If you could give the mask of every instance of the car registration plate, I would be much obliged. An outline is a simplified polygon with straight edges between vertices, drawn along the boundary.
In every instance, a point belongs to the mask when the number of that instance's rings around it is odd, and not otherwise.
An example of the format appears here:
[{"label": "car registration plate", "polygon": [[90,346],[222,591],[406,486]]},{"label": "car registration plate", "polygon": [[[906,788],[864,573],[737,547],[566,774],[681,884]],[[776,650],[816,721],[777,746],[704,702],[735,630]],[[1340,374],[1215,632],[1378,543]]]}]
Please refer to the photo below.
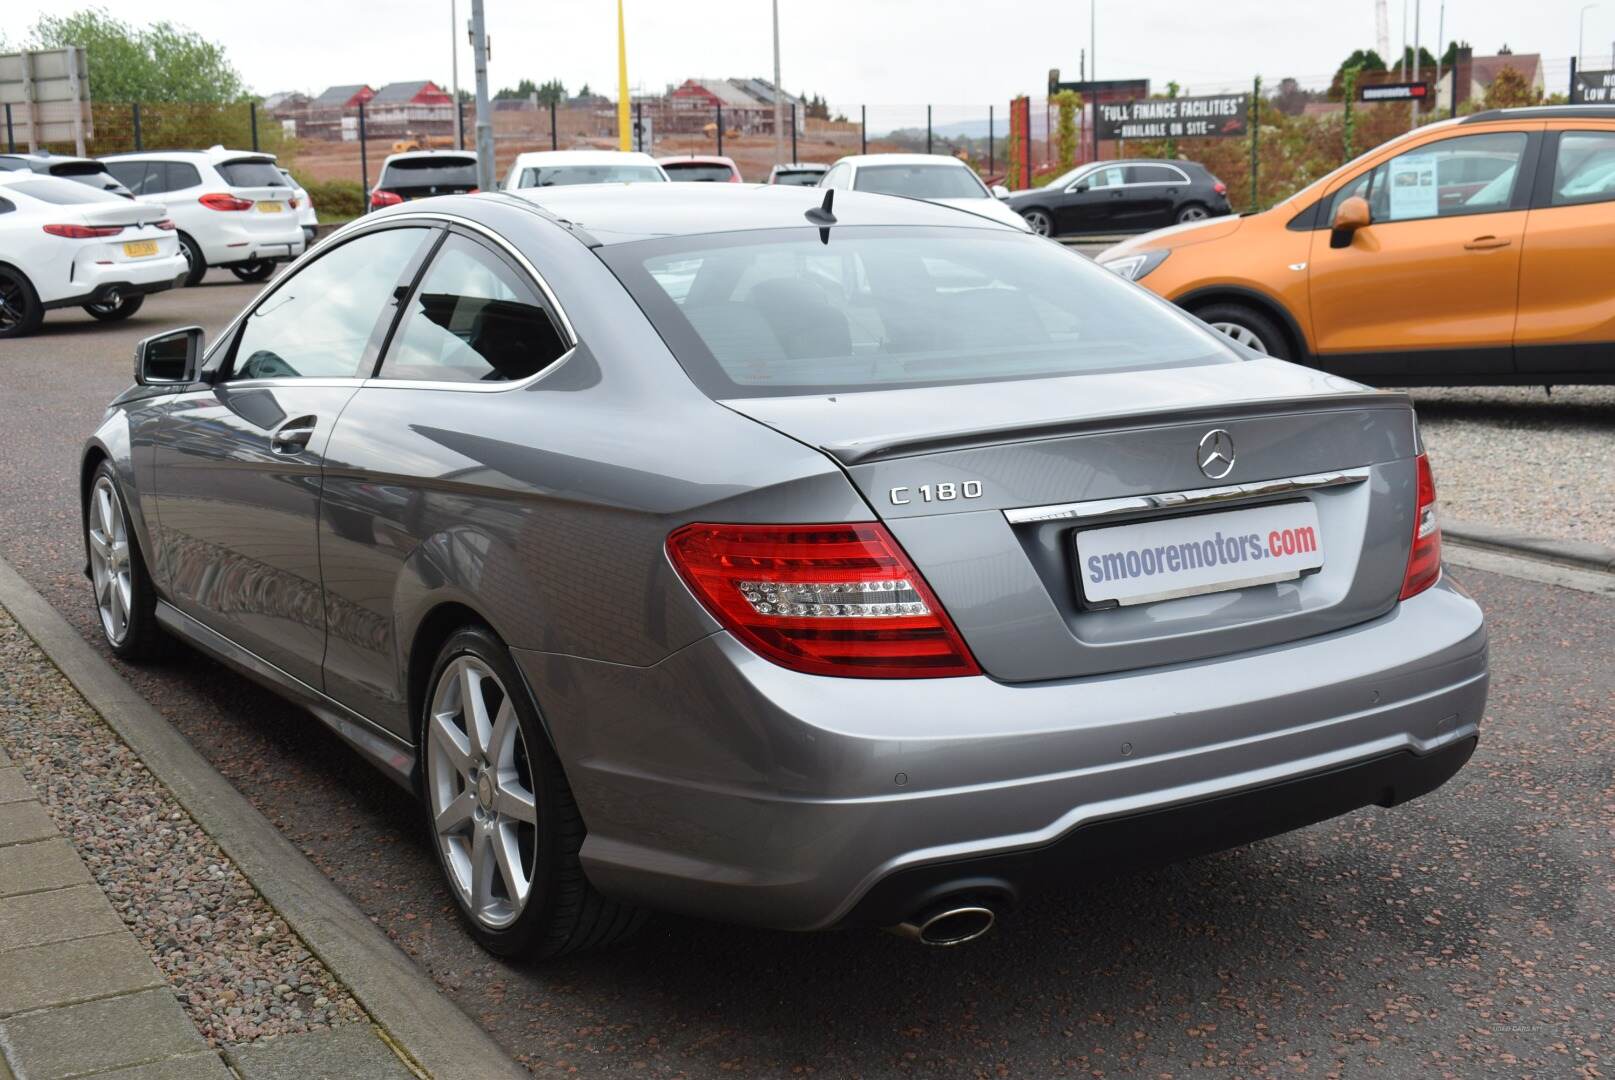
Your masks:
[{"label": "car registration plate", "polygon": [[274,201],[261,201],[256,204],[260,213],[280,213],[283,209],[282,203]]},{"label": "car registration plate", "polygon": [[143,240],[139,241],[127,242],[122,245],[125,256],[132,258],[148,257],[158,254],[158,243],[153,240]]},{"label": "car registration plate", "polygon": [[1324,565],[1323,539],[1314,503],[1303,500],[1250,508],[1161,519],[1080,531],[1076,537],[1081,596],[1090,604],[1112,602],[1125,606],[1290,580]]}]

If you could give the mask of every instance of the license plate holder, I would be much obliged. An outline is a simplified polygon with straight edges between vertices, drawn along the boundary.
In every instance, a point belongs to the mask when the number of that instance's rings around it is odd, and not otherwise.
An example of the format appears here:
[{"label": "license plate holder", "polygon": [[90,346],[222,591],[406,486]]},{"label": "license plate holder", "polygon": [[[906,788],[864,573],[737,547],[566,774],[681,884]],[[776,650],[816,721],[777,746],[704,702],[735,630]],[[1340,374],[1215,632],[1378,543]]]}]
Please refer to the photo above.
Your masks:
[{"label": "license plate holder", "polygon": [[261,201],[256,204],[260,213],[280,213],[284,210],[281,203],[276,201]]},{"label": "license plate holder", "polygon": [[153,256],[158,254],[158,244],[154,239],[125,242],[122,246],[124,255],[129,258],[140,258]]},{"label": "license plate holder", "polygon": [[1235,509],[1149,519],[1077,530],[1074,535],[1078,600],[1087,608],[1134,605],[1289,581],[1323,568],[1324,543],[1315,503],[1304,499]]}]

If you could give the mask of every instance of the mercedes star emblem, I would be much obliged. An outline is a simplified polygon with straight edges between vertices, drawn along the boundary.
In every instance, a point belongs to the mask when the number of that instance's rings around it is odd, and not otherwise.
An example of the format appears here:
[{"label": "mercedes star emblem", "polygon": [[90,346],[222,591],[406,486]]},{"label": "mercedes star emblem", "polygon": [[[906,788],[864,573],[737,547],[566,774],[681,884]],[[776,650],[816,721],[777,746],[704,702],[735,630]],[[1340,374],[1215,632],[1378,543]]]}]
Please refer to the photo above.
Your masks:
[{"label": "mercedes star emblem", "polygon": [[1223,429],[1213,429],[1204,435],[1198,445],[1197,460],[1200,471],[1207,477],[1214,480],[1224,478],[1232,471],[1235,461],[1235,450],[1233,440],[1229,432]]}]

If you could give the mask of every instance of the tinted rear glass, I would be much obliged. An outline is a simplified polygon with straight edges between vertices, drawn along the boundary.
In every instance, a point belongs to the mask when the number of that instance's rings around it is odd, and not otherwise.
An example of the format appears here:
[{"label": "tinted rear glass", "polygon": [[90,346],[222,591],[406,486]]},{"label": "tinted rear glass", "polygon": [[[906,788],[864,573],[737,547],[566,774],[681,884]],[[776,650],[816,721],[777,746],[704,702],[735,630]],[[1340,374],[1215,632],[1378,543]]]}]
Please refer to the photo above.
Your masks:
[{"label": "tinted rear glass", "polygon": [[671,180],[683,181],[729,182],[734,172],[727,166],[720,164],[696,163],[662,163]]},{"label": "tinted rear glass", "polygon": [[875,193],[892,194],[924,199],[989,197],[982,184],[968,168],[961,166],[933,165],[879,165],[858,167],[853,185],[856,190]]},{"label": "tinted rear glass", "polygon": [[73,182],[68,182],[63,179],[41,179],[37,181],[24,181],[7,185],[7,190],[18,192],[43,202],[58,205],[74,205],[109,201],[126,202],[122,197],[112,192]]},{"label": "tinted rear glass", "polygon": [[287,187],[285,179],[273,163],[265,160],[239,160],[220,164],[216,167],[227,183],[234,187]]},{"label": "tinted rear glass", "polygon": [[469,189],[477,186],[476,158],[462,158],[408,158],[391,162],[386,165],[379,186],[388,190],[431,189]]},{"label": "tinted rear glass", "polygon": [[815,186],[825,174],[825,170],[792,170],[790,171],[780,171],[774,175],[774,184],[793,186]]},{"label": "tinted rear glass", "polygon": [[997,230],[961,228],[832,228],[825,244],[815,229],[795,229],[657,239],[601,248],[599,253],[640,303],[691,377],[713,398],[841,392],[1060,376],[1097,372],[1235,361],[1235,354],[1215,336],[1170,306],[1077,255],[1039,238]]},{"label": "tinted rear glass", "polygon": [[518,179],[518,188],[583,185],[609,183],[666,182],[659,169],[646,165],[597,164],[530,167],[523,169]]}]

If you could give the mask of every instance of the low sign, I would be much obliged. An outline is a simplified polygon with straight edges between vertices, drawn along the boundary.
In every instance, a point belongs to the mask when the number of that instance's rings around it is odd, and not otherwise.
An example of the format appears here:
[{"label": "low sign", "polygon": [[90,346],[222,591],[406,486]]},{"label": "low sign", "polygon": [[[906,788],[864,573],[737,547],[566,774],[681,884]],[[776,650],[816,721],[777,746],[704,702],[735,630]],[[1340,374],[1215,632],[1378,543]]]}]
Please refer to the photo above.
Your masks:
[{"label": "low sign", "polygon": [[1598,103],[1605,104],[1615,102],[1615,71],[1578,71],[1572,89],[1571,100],[1576,103]]},{"label": "low sign", "polygon": [[10,112],[10,132],[0,131],[0,139],[11,138],[33,150],[41,143],[73,143],[79,156],[83,156],[85,139],[93,135],[90,116],[87,63],[82,48],[70,47],[61,49],[0,54],[0,113]]},{"label": "low sign", "polygon": [[1420,100],[1428,98],[1430,93],[1429,83],[1421,82],[1406,82],[1402,83],[1358,84],[1358,100],[1364,102],[1374,102]]},{"label": "low sign", "polygon": [[1099,135],[1105,139],[1139,139],[1241,137],[1247,134],[1250,98],[1248,93],[1191,97],[1142,99],[1113,104],[1100,103],[1099,108]]}]

